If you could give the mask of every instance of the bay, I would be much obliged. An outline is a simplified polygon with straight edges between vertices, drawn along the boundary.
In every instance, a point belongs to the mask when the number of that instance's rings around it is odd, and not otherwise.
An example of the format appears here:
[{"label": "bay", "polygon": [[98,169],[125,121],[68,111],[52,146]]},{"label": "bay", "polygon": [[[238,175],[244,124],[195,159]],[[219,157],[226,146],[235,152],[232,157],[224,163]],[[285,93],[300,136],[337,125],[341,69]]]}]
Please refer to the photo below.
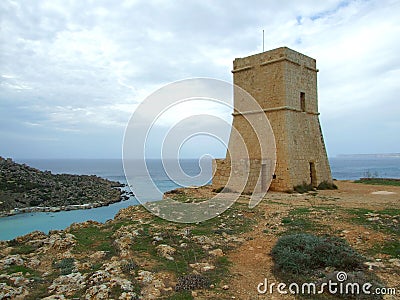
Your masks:
[{"label": "bay", "polygon": [[[65,211],[54,213],[35,213],[21,214],[8,217],[0,218],[0,240],[8,240],[28,233],[35,230],[39,230],[46,233],[54,229],[64,229],[75,222],[83,222],[87,220],[92,220],[103,222],[113,218],[120,209],[133,205],[140,204],[134,196],[128,200],[116,203],[108,206],[87,210]],[[105,178],[127,184],[121,159],[114,159],[28,159],[24,160],[17,160],[18,163],[24,163],[41,170],[49,170],[55,173],[83,174],[90,175],[94,174]],[[370,176],[392,178],[400,178],[400,158],[396,157],[336,157],[329,159],[333,178],[340,180],[352,180]],[[174,180],[172,174],[166,173],[160,160],[148,160],[147,165],[152,179],[161,192],[171,190],[181,186],[186,186],[202,184],[211,180],[211,161],[206,161],[202,176],[196,177],[201,171],[198,160],[192,159],[180,160],[182,169],[194,179],[187,181]],[[144,175],[139,171],[133,175],[136,184],[140,184]],[[148,200],[157,201],[161,199],[161,194],[155,194]],[[146,185],[141,187],[146,190]]]}]

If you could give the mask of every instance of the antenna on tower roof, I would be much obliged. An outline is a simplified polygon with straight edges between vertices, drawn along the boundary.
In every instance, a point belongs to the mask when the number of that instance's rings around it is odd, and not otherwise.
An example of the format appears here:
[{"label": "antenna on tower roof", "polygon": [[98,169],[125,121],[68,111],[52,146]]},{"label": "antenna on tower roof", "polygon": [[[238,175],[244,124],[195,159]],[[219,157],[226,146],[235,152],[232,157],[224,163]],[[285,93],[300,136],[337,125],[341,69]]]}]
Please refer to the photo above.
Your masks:
[{"label": "antenna on tower roof", "polygon": [[264,28],[262,31],[262,40],[263,38],[262,44],[263,44],[262,48],[262,52],[264,52],[264,46],[265,42],[264,33]]}]

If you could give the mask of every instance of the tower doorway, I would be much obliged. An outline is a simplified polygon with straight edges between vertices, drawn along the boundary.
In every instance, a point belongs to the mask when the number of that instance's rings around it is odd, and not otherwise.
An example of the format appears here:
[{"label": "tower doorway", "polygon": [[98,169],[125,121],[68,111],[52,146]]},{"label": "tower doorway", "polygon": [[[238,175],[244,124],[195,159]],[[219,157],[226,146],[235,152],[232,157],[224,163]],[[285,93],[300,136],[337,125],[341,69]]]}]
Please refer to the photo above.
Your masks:
[{"label": "tower doorway", "polygon": [[317,180],[315,164],[314,162],[311,162],[309,163],[310,167],[310,174],[311,184],[314,188],[315,187],[317,186]]}]

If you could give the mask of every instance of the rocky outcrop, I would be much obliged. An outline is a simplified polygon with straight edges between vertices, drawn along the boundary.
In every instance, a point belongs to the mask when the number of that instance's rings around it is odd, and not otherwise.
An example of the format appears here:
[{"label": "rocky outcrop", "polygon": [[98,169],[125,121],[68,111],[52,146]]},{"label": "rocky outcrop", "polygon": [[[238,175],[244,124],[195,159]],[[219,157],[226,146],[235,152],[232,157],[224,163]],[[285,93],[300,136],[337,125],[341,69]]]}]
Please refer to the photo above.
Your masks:
[{"label": "rocky outcrop", "polygon": [[156,247],[157,250],[159,255],[169,260],[174,260],[174,257],[172,256],[176,251],[176,249],[170,246],[165,244],[161,244]]},{"label": "rocky outcrop", "polygon": [[36,212],[55,212],[63,210],[88,209],[102,206],[130,198],[119,188],[123,186],[121,183],[101,178],[97,176],[89,175],[53,174],[49,171],[41,171],[23,164],[14,163],[11,159],[0,158],[0,216],[11,215],[19,213]]},{"label": "rocky outcrop", "polygon": [[131,249],[134,242],[135,237],[139,236],[140,234],[139,230],[134,226],[130,225],[128,226],[124,226],[119,229],[114,233],[113,237],[115,238],[114,242],[114,246],[115,246],[119,253],[120,257],[125,258],[123,257],[128,257],[132,255],[132,251]]},{"label": "rocky outcrop", "polygon": [[82,289],[86,286],[85,280],[86,278],[87,277],[79,272],[76,273],[72,273],[67,275],[62,275],[55,279],[48,289],[50,293],[52,293],[65,296],[72,296],[78,291]]}]

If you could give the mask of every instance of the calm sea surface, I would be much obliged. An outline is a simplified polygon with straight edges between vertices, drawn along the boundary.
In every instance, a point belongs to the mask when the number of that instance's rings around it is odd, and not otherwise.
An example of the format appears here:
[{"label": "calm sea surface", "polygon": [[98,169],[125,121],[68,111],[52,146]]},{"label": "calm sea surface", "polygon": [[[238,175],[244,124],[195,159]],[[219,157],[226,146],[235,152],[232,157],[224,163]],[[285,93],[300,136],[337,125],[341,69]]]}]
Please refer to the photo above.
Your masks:
[{"label": "calm sea surface", "polygon": [[[75,222],[82,222],[88,220],[103,222],[113,218],[120,209],[133,205],[137,205],[138,201],[132,196],[131,199],[104,207],[87,210],[68,211],[55,213],[32,213],[0,218],[0,240],[8,240],[35,230],[40,230],[46,232],[53,229],[63,229]],[[127,183],[125,177],[121,160],[113,159],[89,159],[75,160],[54,159],[50,160],[20,160],[16,162],[24,163],[41,170],[49,170],[54,173],[87,174],[94,174],[112,180]],[[400,178],[400,158],[360,158],[338,157],[330,159],[333,178],[338,179],[356,179],[369,175],[380,177]],[[151,177],[162,193],[180,186],[198,185],[209,181],[211,177],[211,161],[205,162],[202,175],[194,178],[191,182],[187,181],[182,184],[177,184],[165,173],[160,160],[149,160],[147,164]],[[197,160],[181,160],[181,167],[188,175],[193,176],[200,174],[200,167]],[[133,180],[140,184],[143,176],[138,170],[137,174],[133,174]],[[161,195],[154,195],[153,201],[160,200]]]}]

